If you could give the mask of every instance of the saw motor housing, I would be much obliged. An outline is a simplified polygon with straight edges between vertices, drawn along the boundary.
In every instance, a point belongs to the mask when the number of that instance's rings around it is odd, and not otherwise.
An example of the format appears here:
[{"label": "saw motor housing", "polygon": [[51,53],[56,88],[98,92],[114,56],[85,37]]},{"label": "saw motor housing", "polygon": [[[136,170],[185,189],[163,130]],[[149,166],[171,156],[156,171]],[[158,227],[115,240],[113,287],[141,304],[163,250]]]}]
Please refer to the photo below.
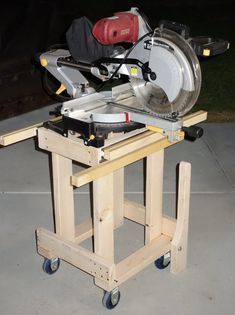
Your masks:
[{"label": "saw motor housing", "polygon": [[111,17],[102,19],[95,23],[92,31],[93,35],[101,44],[106,45],[115,44],[123,42],[127,42],[134,43],[138,40],[139,36],[139,16],[130,12],[119,12],[121,13],[116,13]]}]

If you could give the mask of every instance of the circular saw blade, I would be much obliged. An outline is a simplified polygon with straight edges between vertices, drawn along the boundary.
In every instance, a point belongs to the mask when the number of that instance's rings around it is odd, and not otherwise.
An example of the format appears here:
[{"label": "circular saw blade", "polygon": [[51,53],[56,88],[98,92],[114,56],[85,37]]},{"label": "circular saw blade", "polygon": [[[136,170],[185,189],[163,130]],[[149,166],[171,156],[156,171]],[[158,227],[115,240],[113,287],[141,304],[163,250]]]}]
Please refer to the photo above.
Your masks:
[{"label": "circular saw blade", "polygon": [[156,73],[157,77],[157,81],[146,81],[142,79],[135,78],[131,78],[130,82],[137,99],[137,102],[147,110],[161,117],[170,117],[174,115],[182,116],[192,108],[196,101],[200,92],[201,82],[201,72],[199,62],[196,55],[191,47],[185,39],[178,34],[170,30],[157,28],[154,32],[152,39],[152,63],[151,60],[151,55],[149,65],[152,71]]}]

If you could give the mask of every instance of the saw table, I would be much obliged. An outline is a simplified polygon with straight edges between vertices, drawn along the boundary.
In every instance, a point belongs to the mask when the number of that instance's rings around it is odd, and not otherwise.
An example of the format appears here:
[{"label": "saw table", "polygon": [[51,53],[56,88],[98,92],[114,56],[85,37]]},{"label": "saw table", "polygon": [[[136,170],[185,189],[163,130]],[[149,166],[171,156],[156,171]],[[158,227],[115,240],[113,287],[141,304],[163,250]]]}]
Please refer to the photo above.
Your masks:
[{"label": "saw table", "polygon": [[[184,132],[180,131],[175,141],[170,141],[163,133],[150,130],[142,128],[123,134],[118,134],[108,138],[103,147],[98,148],[84,145],[83,141],[72,134],[65,137],[49,129],[44,128],[41,123],[33,126],[0,136],[0,144],[5,146],[32,137],[38,137],[38,147],[52,154],[52,174],[54,206],[55,231],[50,231],[39,227],[36,232],[38,253],[46,258],[42,268],[50,275],[58,270],[61,259],[84,271],[93,277],[96,285],[105,290],[103,303],[108,309],[116,306],[120,298],[119,286],[151,263],[155,262],[156,266],[161,269],[167,266],[171,260],[171,272],[176,274],[185,269],[187,260],[187,250],[191,164],[186,162],[181,162],[179,168],[177,219],[163,214],[162,204],[163,186],[164,150],[168,147],[184,140]],[[114,256],[114,230],[124,224],[124,218],[145,226],[145,245],[121,261],[115,263]],[[124,167],[143,158],[146,158],[146,178],[145,205],[135,203],[124,198]],[[74,201],[74,188],[93,182],[93,215],[87,220],[75,226]],[[183,118],[183,126],[188,127],[206,119],[206,112],[200,111]],[[73,160],[89,167],[78,173],[73,174],[72,166]],[[93,236],[94,248],[91,252],[81,245],[83,241]]]}]

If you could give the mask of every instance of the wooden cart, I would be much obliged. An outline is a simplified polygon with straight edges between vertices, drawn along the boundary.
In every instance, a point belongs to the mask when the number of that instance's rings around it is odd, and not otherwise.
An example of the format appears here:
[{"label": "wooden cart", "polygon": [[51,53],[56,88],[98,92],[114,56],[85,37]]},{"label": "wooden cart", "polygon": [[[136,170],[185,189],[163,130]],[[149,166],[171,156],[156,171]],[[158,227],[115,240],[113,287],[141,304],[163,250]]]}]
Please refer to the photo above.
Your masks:
[{"label": "wooden cart", "polygon": [[[95,284],[105,291],[103,303],[108,309],[116,306],[120,298],[118,287],[125,281],[153,262],[160,268],[164,268],[169,262],[169,252],[171,263],[171,272],[176,274],[185,269],[187,258],[188,223],[189,213],[190,185],[191,164],[186,162],[181,162],[179,168],[179,181],[177,219],[163,215],[162,206],[163,184],[164,149],[178,143],[184,139],[184,132],[178,133],[178,141],[170,142],[164,134],[146,129],[137,130],[124,134],[120,134],[108,140],[103,148],[86,147],[81,140],[72,135],[67,138],[38,125],[1,136],[0,143],[6,145],[37,135],[39,147],[51,153],[52,157],[52,173],[54,205],[55,232],[40,228],[36,231],[38,253],[46,258],[44,264],[44,270],[49,273],[57,271],[61,259],[90,274],[94,278]],[[114,262],[114,230],[124,224],[124,218],[131,220],[145,227],[145,245],[118,263]],[[146,177],[145,206],[128,200],[124,200],[124,167],[146,157]],[[75,226],[74,201],[74,187],[79,187],[93,181],[93,215],[87,220]],[[191,126],[206,119],[206,112],[200,111],[184,118],[184,126]],[[90,167],[78,173],[73,174],[72,167],[73,160]],[[79,244],[92,236],[94,241],[94,250],[90,251]]]}]

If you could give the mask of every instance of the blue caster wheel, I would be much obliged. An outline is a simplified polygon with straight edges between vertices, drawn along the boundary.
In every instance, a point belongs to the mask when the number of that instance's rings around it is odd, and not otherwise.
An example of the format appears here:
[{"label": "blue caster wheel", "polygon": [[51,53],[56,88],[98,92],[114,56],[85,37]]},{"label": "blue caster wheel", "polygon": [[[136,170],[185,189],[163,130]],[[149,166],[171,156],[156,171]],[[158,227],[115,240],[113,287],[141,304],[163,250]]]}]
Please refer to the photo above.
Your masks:
[{"label": "blue caster wheel", "polygon": [[43,266],[43,271],[48,274],[51,275],[55,273],[58,269],[60,265],[60,259],[58,258],[49,259],[45,258],[44,262],[42,268]]},{"label": "blue caster wheel", "polygon": [[159,258],[154,262],[155,266],[159,269],[165,269],[170,263],[170,252],[167,253]]},{"label": "blue caster wheel", "polygon": [[108,309],[112,309],[116,307],[119,302],[120,298],[120,292],[117,288],[110,292],[106,291],[103,297],[102,303],[104,307]]}]

